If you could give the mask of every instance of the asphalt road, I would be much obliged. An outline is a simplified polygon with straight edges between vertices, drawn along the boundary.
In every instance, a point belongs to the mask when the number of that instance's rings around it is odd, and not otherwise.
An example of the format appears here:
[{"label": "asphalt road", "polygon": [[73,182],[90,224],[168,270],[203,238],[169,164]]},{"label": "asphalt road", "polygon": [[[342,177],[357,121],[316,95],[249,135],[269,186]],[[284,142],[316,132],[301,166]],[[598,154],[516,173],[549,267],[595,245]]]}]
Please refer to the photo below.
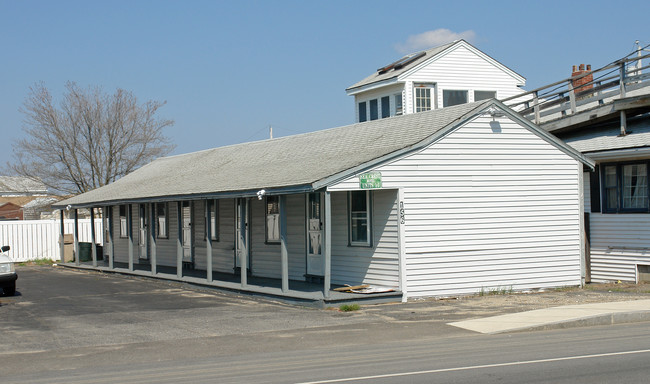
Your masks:
[{"label": "asphalt road", "polygon": [[379,308],[350,314],[290,306],[254,298],[191,288],[175,283],[45,267],[19,268],[18,297],[0,297],[0,383],[270,383],[334,382],[413,383],[565,383],[646,382],[650,374],[650,327],[647,323],[499,335],[482,335],[447,326],[445,322],[468,316],[467,312],[456,314],[446,311],[444,302],[435,303],[439,316],[422,317],[413,305],[392,306],[383,311]]},{"label": "asphalt road", "polygon": [[[481,335],[418,341],[413,340],[368,346],[351,346],[343,349],[330,347],[296,351],[282,351],[196,358],[179,353],[173,360],[82,367],[42,371],[2,377],[2,383],[64,383],[75,384],[98,383],[405,383],[598,383],[647,383],[650,358],[648,324],[628,324],[604,328],[598,327],[492,336]],[[208,347],[218,349],[220,344],[207,342]],[[175,353],[173,348],[165,348],[160,352]]]}]

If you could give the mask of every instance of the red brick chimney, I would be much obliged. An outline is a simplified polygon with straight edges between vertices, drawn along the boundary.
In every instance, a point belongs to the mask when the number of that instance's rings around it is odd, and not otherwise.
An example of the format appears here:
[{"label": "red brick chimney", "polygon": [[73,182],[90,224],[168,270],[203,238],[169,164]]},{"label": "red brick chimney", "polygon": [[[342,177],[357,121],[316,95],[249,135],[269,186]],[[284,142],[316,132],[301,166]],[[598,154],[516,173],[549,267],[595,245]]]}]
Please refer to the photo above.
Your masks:
[{"label": "red brick chimney", "polygon": [[[585,70],[585,64],[580,64],[578,69],[574,64],[571,77],[573,78],[572,83],[575,93],[577,93],[588,90],[593,89],[593,76],[591,68],[591,65],[587,65]],[[576,79],[576,77],[580,77]],[[582,85],[587,84],[589,85]]]}]

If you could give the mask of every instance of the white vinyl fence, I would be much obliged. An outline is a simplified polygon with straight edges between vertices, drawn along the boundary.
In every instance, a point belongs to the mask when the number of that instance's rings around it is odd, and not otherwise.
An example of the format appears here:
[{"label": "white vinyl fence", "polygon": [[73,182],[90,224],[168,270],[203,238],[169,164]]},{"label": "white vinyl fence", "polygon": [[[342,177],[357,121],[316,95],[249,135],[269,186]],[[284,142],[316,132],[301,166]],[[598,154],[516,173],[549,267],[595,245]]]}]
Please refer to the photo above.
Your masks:
[{"label": "white vinyl fence", "polygon": [[[0,245],[9,245],[11,248],[7,255],[17,262],[41,259],[60,260],[59,236],[60,234],[60,220],[26,220],[22,221],[0,221]],[[79,238],[79,242],[91,242],[91,231],[90,219],[78,219]],[[95,239],[96,243],[103,243],[102,238],[102,220],[99,218],[95,218]],[[70,219],[66,219],[64,223],[66,234],[74,234],[74,220]]]}]

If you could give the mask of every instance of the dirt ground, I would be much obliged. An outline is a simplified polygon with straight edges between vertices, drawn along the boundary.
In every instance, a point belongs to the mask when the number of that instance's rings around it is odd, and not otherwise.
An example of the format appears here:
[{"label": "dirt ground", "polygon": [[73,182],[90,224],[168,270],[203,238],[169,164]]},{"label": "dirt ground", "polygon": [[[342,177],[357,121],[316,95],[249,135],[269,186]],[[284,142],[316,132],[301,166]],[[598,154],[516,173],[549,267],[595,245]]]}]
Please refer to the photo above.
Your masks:
[{"label": "dirt ground", "polygon": [[398,321],[425,321],[433,319],[440,321],[455,321],[469,318],[490,316],[567,305],[650,299],[650,284],[610,283],[587,284],[584,288],[577,287],[545,290],[522,293],[487,293],[482,295],[466,296],[456,298],[411,300],[407,303],[372,306],[362,306],[362,312],[379,316]]},{"label": "dirt ground", "polygon": [[519,305],[530,305],[533,309],[554,306],[600,302],[623,301],[650,298],[650,284],[616,283],[591,283],[582,288],[576,287],[570,288],[552,289],[526,293],[498,294],[489,294],[473,296],[460,299],[461,300],[471,300],[477,302],[474,304],[484,303],[488,305],[515,303]]}]

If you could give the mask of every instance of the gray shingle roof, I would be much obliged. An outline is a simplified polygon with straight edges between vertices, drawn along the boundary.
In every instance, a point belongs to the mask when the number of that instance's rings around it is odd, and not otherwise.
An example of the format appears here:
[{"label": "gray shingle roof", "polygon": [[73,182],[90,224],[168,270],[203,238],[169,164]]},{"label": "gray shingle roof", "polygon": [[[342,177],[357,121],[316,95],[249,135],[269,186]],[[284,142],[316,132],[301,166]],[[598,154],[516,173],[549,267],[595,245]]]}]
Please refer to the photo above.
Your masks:
[{"label": "gray shingle roof", "polygon": [[631,120],[628,124],[627,130],[632,133],[625,136],[620,136],[620,128],[618,122],[605,126],[594,128],[584,129],[575,133],[571,133],[563,136],[564,141],[577,150],[583,153],[589,153],[612,150],[633,148],[650,147],[650,119],[645,115],[641,119]]},{"label": "gray shingle roof", "polygon": [[293,187],[312,188],[315,183],[395,152],[415,145],[448,126],[453,126],[466,115],[485,106],[490,100],[356,124],[298,135],[221,147],[180,155],[160,158],[108,185],[58,203],[54,206],[63,207],[69,204],[75,206],[112,202],[145,200],[151,198],[175,197],[235,193],[245,191],[269,190]]},{"label": "gray shingle roof", "polygon": [[390,70],[381,74],[376,71],[371,75],[347,88],[345,91],[364,86],[370,84],[398,77],[401,74],[413,68],[419,64],[433,57],[459,42],[461,40],[435,47],[425,51],[425,55],[422,57],[397,70]]},{"label": "gray shingle roof", "polygon": [[47,187],[42,182],[31,179],[26,177],[16,176],[0,176],[0,193],[19,193],[34,194],[38,193],[40,194],[47,193]]}]

